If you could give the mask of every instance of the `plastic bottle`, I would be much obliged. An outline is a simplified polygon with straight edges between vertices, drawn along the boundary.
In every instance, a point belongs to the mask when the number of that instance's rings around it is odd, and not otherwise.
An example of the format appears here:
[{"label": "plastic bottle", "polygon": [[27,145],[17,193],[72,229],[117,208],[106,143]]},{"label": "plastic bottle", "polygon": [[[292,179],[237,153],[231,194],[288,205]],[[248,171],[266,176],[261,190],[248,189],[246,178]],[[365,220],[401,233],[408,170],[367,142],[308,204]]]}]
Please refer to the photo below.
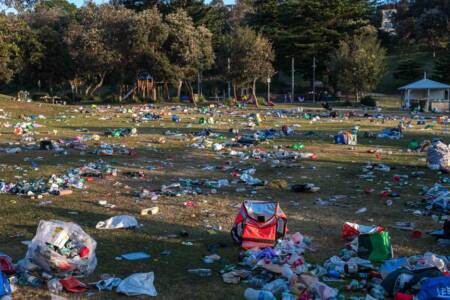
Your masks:
[{"label": "plastic bottle", "polygon": [[244,283],[252,286],[257,288],[261,288],[267,283],[264,279],[258,278],[253,278],[249,279],[242,281]]},{"label": "plastic bottle", "polygon": [[268,291],[262,290],[256,290],[251,288],[247,288],[244,293],[244,298],[247,300],[276,300],[276,299],[272,293]]},{"label": "plastic bottle", "polygon": [[375,298],[378,299],[384,299],[385,297],[385,291],[383,287],[379,285],[375,285],[370,291],[370,295]]},{"label": "plastic bottle", "polygon": [[284,264],[282,268],[282,276],[289,280],[290,282],[292,279],[295,275],[291,268],[288,264]]},{"label": "plastic bottle", "polygon": [[42,280],[28,273],[24,273],[23,278],[23,284],[28,285],[33,287],[37,287],[41,285],[42,284]]},{"label": "plastic bottle", "polygon": [[282,300],[295,300],[298,298],[296,297],[290,293],[286,291],[287,292],[283,292],[282,296]]},{"label": "plastic bottle", "polygon": [[288,285],[286,281],[280,278],[270,282],[264,285],[262,289],[268,291],[269,291],[273,294],[276,295],[288,289]]},{"label": "plastic bottle", "polygon": [[211,269],[191,269],[187,271],[189,272],[189,273],[197,275],[201,277],[208,277],[212,275],[212,273]]},{"label": "plastic bottle", "polygon": [[59,294],[61,291],[62,293],[63,287],[61,283],[60,283],[59,279],[55,278],[53,279],[52,279],[47,282],[47,286],[50,293],[55,294]]}]

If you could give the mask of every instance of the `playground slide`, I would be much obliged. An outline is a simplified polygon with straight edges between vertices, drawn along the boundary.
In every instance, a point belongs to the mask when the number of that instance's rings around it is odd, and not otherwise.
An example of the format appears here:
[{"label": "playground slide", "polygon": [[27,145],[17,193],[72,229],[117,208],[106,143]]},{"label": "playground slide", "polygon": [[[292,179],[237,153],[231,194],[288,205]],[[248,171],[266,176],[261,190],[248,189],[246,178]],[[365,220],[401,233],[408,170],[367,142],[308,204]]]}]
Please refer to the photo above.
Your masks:
[{"label": "playground slide", "polygon": [[135,91],[136,87],[133,87],[122,99],[123,102],[125,100]]}]

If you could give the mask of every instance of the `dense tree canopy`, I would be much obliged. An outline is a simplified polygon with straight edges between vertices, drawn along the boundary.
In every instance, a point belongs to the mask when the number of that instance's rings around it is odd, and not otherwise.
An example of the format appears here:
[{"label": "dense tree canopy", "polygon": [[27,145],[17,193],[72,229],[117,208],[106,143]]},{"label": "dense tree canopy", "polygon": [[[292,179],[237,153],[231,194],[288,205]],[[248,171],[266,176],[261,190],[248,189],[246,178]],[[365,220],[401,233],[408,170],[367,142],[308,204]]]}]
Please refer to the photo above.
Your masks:
[{"label": "dense tree canopy", "polygon": [[353,36],[349,42],[342,41],[338,49],[331,55],[329,67],[333,74],[337,77],[336,81],[339,89],[345,91],[353,92],[358,100],[360,95],[374,88],[384,71],[385,50],[381,48],[380,42],[379,42],[374,28],[370,26],[362,29]]},{"label": "dense tree canopy", "polygon": [[[188,95],[191,100],[195,100],[197,77],[209,82],[209,90],[223,90],[227,82],[232,82],[235,90],[241,89],[251,90],[256,99],[256,84],[276,74],[276,80],[285,80],[290,68],[291,58],[295,58],[297,76],[312,82],[312,58],[317,57],[316,79],[324,81],[324,88],[333,93],[344,91],[360,94],[375,88],[382,74],[385,52],[377,37],[382,37],[385,45],[391,50],[396,48],[423,47],[436,54],[435,76],[446,82],[450,80],[446,71],[448,56],[448,45],[450,29],[448,0],[400,0],[389,6],[397,9],[395,20],[396,35],[388,40],[376,30],[380,25],[380,11],[386,2],[371,0],[239,0],[232,7],[219,0],[112,0],[108,3],[100,5],[90,2],[78,8],[66,0],[0,0],[0,4],[18,8],[15,14],[0,14],[0,84],[14,84],[32,89],[38,87],[50,93],[73,93],[80,97],[91,97],[102,93],[107,88],[113,93],[120,94],[134,84],[138,73],[142,70],[148,71],[163,89],[154,98],[170,99],[174,96]],[[403,59],[393,74],[396,79],[408,80],[422,72],[421,67],[411,60]]]}]

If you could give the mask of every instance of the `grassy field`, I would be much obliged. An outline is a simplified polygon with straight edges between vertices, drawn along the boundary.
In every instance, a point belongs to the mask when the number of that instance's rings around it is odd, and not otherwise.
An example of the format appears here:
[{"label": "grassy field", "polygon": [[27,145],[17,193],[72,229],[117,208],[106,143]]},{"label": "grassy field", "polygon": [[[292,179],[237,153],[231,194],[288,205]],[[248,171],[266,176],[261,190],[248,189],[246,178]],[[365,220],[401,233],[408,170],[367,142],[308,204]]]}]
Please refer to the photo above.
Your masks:
[{"label": "grassy field", "polygon": [[[155,271],[155,285],[161,299],[242,299],[246,285],[225,285],[218,272],[224,265],[238,262],[239,250],[232,245],[229,232],[237,212],[236,205],[245,199],[276,199],[288,216],[288,225],[291,232],[298,231],[313,238],[314,252],[308,252],[306,258],[309,263],[321,263],[345,246],[340,237],[341,226],[346,221],[368,224],[378,224],[388,228],[396,221],[412,221],[423,232],[441,227],[428,216],[417,217],[407,210],[406,202],[420,203],[421,186],[435,184],[440,175],[427,169],[424,160],[424,153],[406,152],[408,143],[412,139],[422,140],[441,136],[446,142],[450,141],[445,127],[436,124],[432,130],[419,125],[407,130],[404,138],[398,141],[360,137],[358,146],[334,145],[332,136],[340,130],[360,126],[360,132],[378,132],[384,128],[397,126],[398,120],[372,120],[357,117],[332,119],[324,118],[314,122],[299,117],[279,118],[264,115],[269,111],[262,107],[263,123],[254,129],[274,128],[280,131],[282,125],[295,126],[295,133],[292,137],[280,138],[257,147],[268,149],[300,143],[305,145],[305,151],[318,153],[318,161],[304,160],[272,167],[270,161],[244,160],[213,152],[209,149],[192,149],[191,133],[210,127],[230,139],[229,128],[238,128],[243,132],[251,132],[247,127],[249,113],[258,111],[251,109],[240,110],[225,108],[218,109],[214,116],[216,123],[211,126],[198,124],[198,118],[205,115],[193,110],[173,112],[181,117],[181,123],[174,123],[168,114],[173,109],[169,106],[159,106],[154,112],[166,113],[161,121],[152,121],[139,125],[137,137],[111,138],[103,136],[105,130],[111,128],[135,127],[131,113],[117,113],[112,109],[86,114],[75,112],[76,106],[54,106],[35,103],[18,103],[0,98],[0,106],[10,117],[0,120],[0,124],[20,122],[19,115],[45,115],[47,119],[36,121],[46,127],[33,130],[36,138],[58,139],[78,136],[82,127],[88,132],[102,135],[101,142],[123,144],[136,149],[139,153],[136,157],[120,156],[104,158],[121,171],[143,171],[147,175],[142,179],[133,179],[120,175],[97,180],[88,184],[90,188],[62,197],[48,196],[41,199],[0,194],[0,252],[5,252],[16,261],[24,257],[27,247],[21,242],[33,239],[39,220],[57,219],[77,223],[97,241],[98,266],[95,271],[85,282],[96,282],[102,274],[112,274],[123,278],[135,272]],[[289,184],[311,182],[322,188],[316,194],[297,194],[288,190],[263,187],[253,188],[240,183],[213,192],[206,188],[203,195],[174,197],[160,196],[156,204],[148,200],[139,201],[132,193],[144,188],[156,190],[181,178],[200,179],[233,179],[230,170],[222,171],[225,163],[237,168],[256,167],[255,177],[269,181],[284,178]],[[89,142],[89,151],[68,150],[67,155],[44,151],[30,150],[15,154],[0,153],[0,178],[9,181],[59,174],[70,167],[77,167],[100,158],[91,153],[98,142]],[[434,239],[425,235],[419,239],[412,239],[409,232],[389,228],[396,256],[422,254],[427,251],[443,254],[446,250],[438,247]],[[132,214],[144,225],[140,229],[103,231],[94,229],[97,222],[119,214]],[[212,267],[201,262],[202,257],[210,253],[207,246],[221,245],[216,252],[222,257],[222,262],[212,265],[213,277],[200,278],[186,272],[191,268]],[[390,173],[376,173],[374,180],[361,179],[363,165],[369,161],[386,163],[393,168]],[[45,288],[20,287],[13,299],[48,299],[49,295]],[[0,127],[0,148],[24,144],[12,132],[12,128]],[[117,294],[94,291],[80,296],[64,294],[68,299],[123,299],[128,298]],[[153,255],[149,261],[116,261],[115,256],[134,251],[144,251]],[[378,193],[389,187],[402,195],[394,200],[393,207],[388,207]],[[420,178],[410,178],[407,183],[393,183],[393,174],[410,174],[417,169],[427,174]],[[336,206],[315,205],[316,198],[327,199],[337,195],[345,195]],[[167,130],[181,132],[181,137],[167,136],[164,144],[153,143],[154,138],[163,136]],[[151,216],[140,216],[140,209],[158,205],[161,213]],[[105,200],[117,206],[113,210],[98,205],[98,200]],[[171,238],[184,229],[190,236],[183,238]],[[390,109],[388,115],[398,117],[405,114]],[[356,215],[355,210],[367,206],[367,213]],[[187,208],[182,204],[187,201],[194,201],[195,207]],[[375,193],[366,195],[364,188],[375,188]],[[380,161],[372,152],[376,149],[382,152]],[[38,205],[42,200],[52,200],[51,204],[43,206]],[[38,170],[32,167],[30,161],[37,158]],[[210,226],[221,226],[221,230],[210,231]],[[215,170],[204,170],[204,166],[216,166]],[[193,246],[182,245],[182,241],[191,241]],[[246,187],[246,192],[236,192],[239,187]],[[169,256],[160,255],[165,250],[172,252]],[[155,170],[147,170],[148,166],[156,166]],[[309,131],[315,134],[306,136]]]}]

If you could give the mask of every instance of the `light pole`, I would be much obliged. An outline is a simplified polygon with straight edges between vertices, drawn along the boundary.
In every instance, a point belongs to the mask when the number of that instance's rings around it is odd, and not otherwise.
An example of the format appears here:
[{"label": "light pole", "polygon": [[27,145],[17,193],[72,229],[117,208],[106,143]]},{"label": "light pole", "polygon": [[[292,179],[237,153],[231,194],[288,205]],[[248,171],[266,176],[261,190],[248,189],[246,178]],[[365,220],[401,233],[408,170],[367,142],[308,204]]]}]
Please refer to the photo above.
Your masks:
[{"label": "light pole", "polygon": [[[231,66],[231,59],[229,58],[228,57],[227,62],[228,76],[230,76]],[[231,83],[229,79],[228,82],[228,98],[231,98]]]},{"label": "light pole", "polygon": [[291,104],[294,101],[295,97],[295,59],[296,58],[292,57],[291,62],[291,96],[291,100],[290,98]]},{"label": "light pole", "polygon": [[314,55],[313,60],[313,87],[312,85],[313,89],[313,101],[315,104],[316,98],[316,89],[315,85],[316,81],[316,59]]},{"label": "light pole", "polygon": [[202,75],[201,70],[198,74],[198,81],[197,92],[199,97],[202,96]]},{"label": "light pole", "polygon": [[271,93],[270,89],[271,79],[268,75],[267,80],[268,89],[267,92],[267,102],[270,103],[270,97],[271,95],[270,91]]}]

